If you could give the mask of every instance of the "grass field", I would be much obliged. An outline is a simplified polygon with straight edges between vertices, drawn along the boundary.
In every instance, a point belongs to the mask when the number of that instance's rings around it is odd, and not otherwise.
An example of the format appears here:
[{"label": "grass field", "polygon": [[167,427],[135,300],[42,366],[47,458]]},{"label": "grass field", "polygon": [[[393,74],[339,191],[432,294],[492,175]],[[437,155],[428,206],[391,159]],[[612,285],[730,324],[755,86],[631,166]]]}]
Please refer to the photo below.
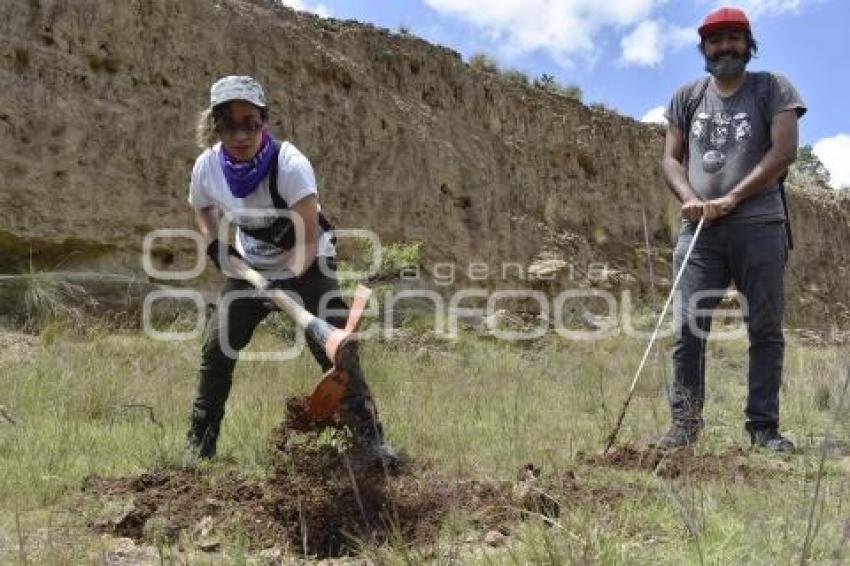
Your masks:
[{"label": "grass field", "polygon": [[[428,462],[442,474],[455,479],[512,479],[528,461],[541,465],[544,477],[571,472],[582,485],[618,493],[616,499],[576,502],[557,492],[550,494],[561,502],[561,516],[553,526],[534,519],[515,525],[506,541],[495,548],[482,544],[483,534],[458,510],[437,541],[422,549],[385,544],[363,548],[363,556],[377,563],[780,564],[799,563],[807,531],[822,442],[828,430],[838,441],[827,457],[814,524],[810,563],[845,563],[850,560],[850,454],[846,413],[835,417],[843,382],[841,367],[848,362],[845,348],[788,343],[782,398],[783,427],[802,449],[799,454],[783,457],[745,452],[746,467],[765,472],[746,479],[721,472],[711,477],[662,478],[647,472],[591,465],[583,455],[600,451],[646,344],[626,337],[593,342],[568,342],[552,336],[520,347],[469,333],[452,342],[416,333],[392,342],[373,341],[363,346],[364,365],[391,441],[416,462]],[[65,564],[114,562],[113,541],[86,528],[90,513],[77,502],[82,479],[89,474],[120,477],[179,463],[198,361],[199,342],[157,342],[137,333],[93,329],[81,335],[50,325],[37,338],[5,330],[0,341],[0,442],[0,563]],[[282,418],[285,398],[309,390],[320,372],[307,354],[288,363],[250,362],[238,365],[219,448],[220,457],[207,472],[260,477],[270,464],[269,434]],[[746,353],[742,342],[718,342],[710,345],[705,432],[697,449],[699,453],[721,454],[747,447],[743,429]],[[643,376],[621,432],[620,442],[646,446],[668,425],[663,376],[669,371],[669,344],[663,344]],[[155,548],[153,563],[248,563],[249,553],[235,536],[216,555],[188,558],[176,548]],[[268,327],[257,334],[251,348],[274,349],[281,339]]]}]

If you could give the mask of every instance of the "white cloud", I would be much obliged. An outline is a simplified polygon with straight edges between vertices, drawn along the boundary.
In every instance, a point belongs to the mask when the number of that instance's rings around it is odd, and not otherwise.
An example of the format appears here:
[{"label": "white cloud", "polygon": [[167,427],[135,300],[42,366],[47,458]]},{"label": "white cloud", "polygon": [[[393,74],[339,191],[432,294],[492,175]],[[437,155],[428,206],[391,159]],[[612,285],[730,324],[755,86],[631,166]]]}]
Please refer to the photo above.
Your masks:
[{"label": "white cloud", "polygon": [[846,134],[839,134],[833,137],[821,139],[813,145],[813,151],[830,172],[830,184],[835,188],[839,188],[850,187],[850,135]]},{"label": "white cloud", "polygon": [[658,124],[667,125],[667,120],[664,116],[666,108],[663,106],[659,106],[653,108],[646,113],[640,120],[641,122]]},{"label": "white cloud", "polygon": [[[812,4],[814,0],[737,0],[733,3],[746,11],[749,16],[754,18],[767,14],[779,14],[791,12],[798,12],[802,8],[804,4]],[[717,7],[730,5],[729,0],[718,0],[716,3]]]},{"label": "white cloud", "polygon": [[321,3],[314,5],[307,4],[302,0],[280,0],[283,5],[295,9],[295,10],[311,12],[321,17],[326,18],[330,17],[332,13],[328,7]]},{"label": "white cloud", "polygon": [[699,41],[696,31],[692,28],[684,28],[672,25],[662,21],[654,20],[647,20],[640,22],[630,34],[622,38],[620,45],[621,49],[620,63],[627,65],[647,66],[654,67],[661,63],[666,52],[690,44],[695,44]]},{"label": "white cloud", "polygon": [[571,66],[580,58],[591,62],[597,55],[597,39],[604,32],[625,30],[647,20],[655,7],[664,4],[667,0],[623,0],[599,2],[594,0],[491,0],[484,9],[480,0],[425,0],[425,3],[437,11],[463,20],[482,30],[493,43],[502,44],[506,52],[525,53],[540,50],[547,52],[556,62],[565,67]]},{"label": "white cloud", "polygon": [[625,63],[646,66],[657,66],[663,58],[662,52],[661,27],[657,21],[647,20],[642,22],[628,35],[621,39],[621,61]]},{"label": "white cloud", "polygon": [[668,46],[672,48],[680,48],[686,46],[696,46],[699,42],[699,36],[696,27],[682,27],[670,25],[667,28],[666,34]]}]

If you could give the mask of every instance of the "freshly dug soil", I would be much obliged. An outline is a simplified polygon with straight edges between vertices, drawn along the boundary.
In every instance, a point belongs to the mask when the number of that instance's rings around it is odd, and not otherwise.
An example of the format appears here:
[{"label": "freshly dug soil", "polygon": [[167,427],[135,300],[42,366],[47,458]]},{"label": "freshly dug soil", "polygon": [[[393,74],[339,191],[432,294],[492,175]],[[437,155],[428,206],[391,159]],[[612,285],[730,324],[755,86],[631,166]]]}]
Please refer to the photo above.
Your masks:
[{"label": "freshly dug soil", "polygon": [[307,411],[307,405],[309,397],[305,396],[288,398],[286,402],[286,412],[283,424],[279,428],[276,435],[278,440],[286,441],[289,433],[319,433],[328,428],[342,429],[341,425],[337,420],[331,419],[322,421],[314,419]]},{"label": "freshly dug soil", "polygon": [[706,453],[695,453],[691,447],[685,447],[666,452],[654,448],[640,449],[630,445],[613,448],[608,454],[600,453],[580,456],[580,461],[585,464],[623,469],[648,471],[666,479],[685,478],[703,480],[727,478],[736,481],[744,481],[766,476],[778,470],[772,470],[755,466],[750,461],[749,453],[742,449],[733,449],[718,454]]},{"label": "freshly dug soil", "polygon": [[160,537],[173,543],[182,534],[200,546],[222,534],[242,533],[250,546],[256,549],[277,545],[304,556],[333,557],[350,554],[362,543],[378,543],[393,538],[405,543],[427,544],[435,539],[441,523],[452,509],[469,509],[482,528],[497,528],[520,517],[512,505],[513,482],[481,481],[457,482],[443,479],[426,467],[406,464],[389,471],[379,462],[365,462],[355,449],[346,446],[346,437],[335,432],[333,443],[320,442],[319,436],[329,428],[340,429],[336,422],[314,422],[304,410],[304,398],[290,398],[284,423],[274,432],[272,441],[277,450],[276,462],[264,480],[246,479],[235,473],[221,479],[196,469],[166,469],[126,478],[87,477],[82,491],[103,501],[124,502],[119,514],[91,523],[96,529],[139,540]]},{"label": "freshly dug soil", "polygon": [[[445,478],[428,465],[406,462],[391,469],[379,462],[365,461],[337,421],[314,422],[305,410],[306,397],[289,398],[283,423],[273,432],[274,462],[263,479],[246,478],[235,471],[223,476],[200,468],[163,469],[125,478],[86,477],[83,487],[83,502],[94,499],[101,505],[91,526],[97,530],[137,540],[157,539],[188,544],[214,553],[226,540],[240,535],[252,551],[278,546],[290,553],[319,558],[337,557],[355,553],[362,544],[389,542],[423,547],[435,541],[442,524],[451,512],[459,511],[483,532],[497,530],[507,535],[517,521],[535,518],[547,521],[556,519],[564,505],[609,505],[628,496],[625,488],[584,484],[570,471],[554,477],[542,477],[540,468],[532,464],[525,465],[513,480],[461,480]],[[657,467],[631,451],[614,454],[604,465]]]}]

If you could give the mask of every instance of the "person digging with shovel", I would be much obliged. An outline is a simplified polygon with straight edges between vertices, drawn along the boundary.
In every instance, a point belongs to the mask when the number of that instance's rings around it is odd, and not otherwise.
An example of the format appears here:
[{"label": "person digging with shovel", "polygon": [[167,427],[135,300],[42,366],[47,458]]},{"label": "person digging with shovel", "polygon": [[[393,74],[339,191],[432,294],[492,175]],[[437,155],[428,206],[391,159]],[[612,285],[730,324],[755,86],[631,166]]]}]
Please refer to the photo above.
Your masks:
[{"label": "person digging with shovel", "polygon": [[680,202],[683,221],[674,254],[674,272],[678,272],[695,235],[695,226],[701,218],[705,224],[684,271],[676,311],[673,384],[670,397],[672,424],[656,445],[663,450],[695,443],[703,425],[706,340],[711,326],[711,313],[732,281],[745,299],[743,306],[749,339],[749,392],[745,411],[751,444],[779,452],[794,451],[793,443],[779,433],[779,395],[784,349],[782,322],[784,306],[783,274],[791,241],[781,177],[797,156],[798,120],[807,110],[797,91],[784,76],[765,72],[747,72],[745,67],[757,50],[747,15],[738,8],[720,8],[708,14],[699,28],[700,48],[709,76],[678,89],[665,112],[668,124],[662,167],[666,182]]},{"label": "person digging with shovel", "polygon": [[[232,275],[229,258],[234,257],[267,276],[270,289],[280,290],[300,300],[306,310],[337,328],[345,327],[348,307],[338,294],[338,284],[335,275],[335,248],[331,233],[332,227],[320,211],[316,180],[310,162],[292,143],[275,141],[268,129],[269,110],[263,89],[255,79],[247,76],[226,76],[211,85],[209,107],[199,116],[197,144],[204,150],[193,166],[188,201],[194,210],[196,223],[207,244],[207,256],[226,277],[219,299],[218,313],[209,319],[205,332],[197,393],[192,406],[188,440],[189,455],[204,458],[214,457],[238,353],[248,344],[257,325],[276,307],[248,281]],[[396,459],[394,450],[384,441],[383,432],[357,355],[347,361],[348,384],[343,395],[340,418],[368,458]],[[223,245],[219,239],[219,221],[222,213],[237,225],[235,246]],[[307,344],[324,371],[334,366],[322,346],[307,332]]]}]

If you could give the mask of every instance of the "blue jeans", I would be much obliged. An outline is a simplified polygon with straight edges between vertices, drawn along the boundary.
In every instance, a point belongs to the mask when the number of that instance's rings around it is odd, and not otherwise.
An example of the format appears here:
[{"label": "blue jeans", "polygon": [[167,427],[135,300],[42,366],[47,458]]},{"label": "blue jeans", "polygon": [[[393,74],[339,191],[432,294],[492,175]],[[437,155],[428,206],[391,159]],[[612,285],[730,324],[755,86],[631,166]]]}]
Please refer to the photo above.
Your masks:
[{"label": "blue jeans", "polygon": [[[746,301],[745,318],[749,339],[748,397],[745,412],[748,427],[777,427],[779,419],[779,396],[784,350],[782,323],[784,304],[783,274],[787,257],[787,240],[784,222],[764,222],[744,224],[721,223],[704,227],[695,245],[681,280],[675,310],[674,377],[670,395],[671,411],[674,422],[694,427],[701,427],[704,391],[706,339],[711,327],[711,311],[717,306],[729,284],[733,282]],[[674,274],[678,272],[694,234],[695,224],[685,222],[682,226],[674,254]],[[693,297],[701,291],[717,291],[707,296]]]}]

